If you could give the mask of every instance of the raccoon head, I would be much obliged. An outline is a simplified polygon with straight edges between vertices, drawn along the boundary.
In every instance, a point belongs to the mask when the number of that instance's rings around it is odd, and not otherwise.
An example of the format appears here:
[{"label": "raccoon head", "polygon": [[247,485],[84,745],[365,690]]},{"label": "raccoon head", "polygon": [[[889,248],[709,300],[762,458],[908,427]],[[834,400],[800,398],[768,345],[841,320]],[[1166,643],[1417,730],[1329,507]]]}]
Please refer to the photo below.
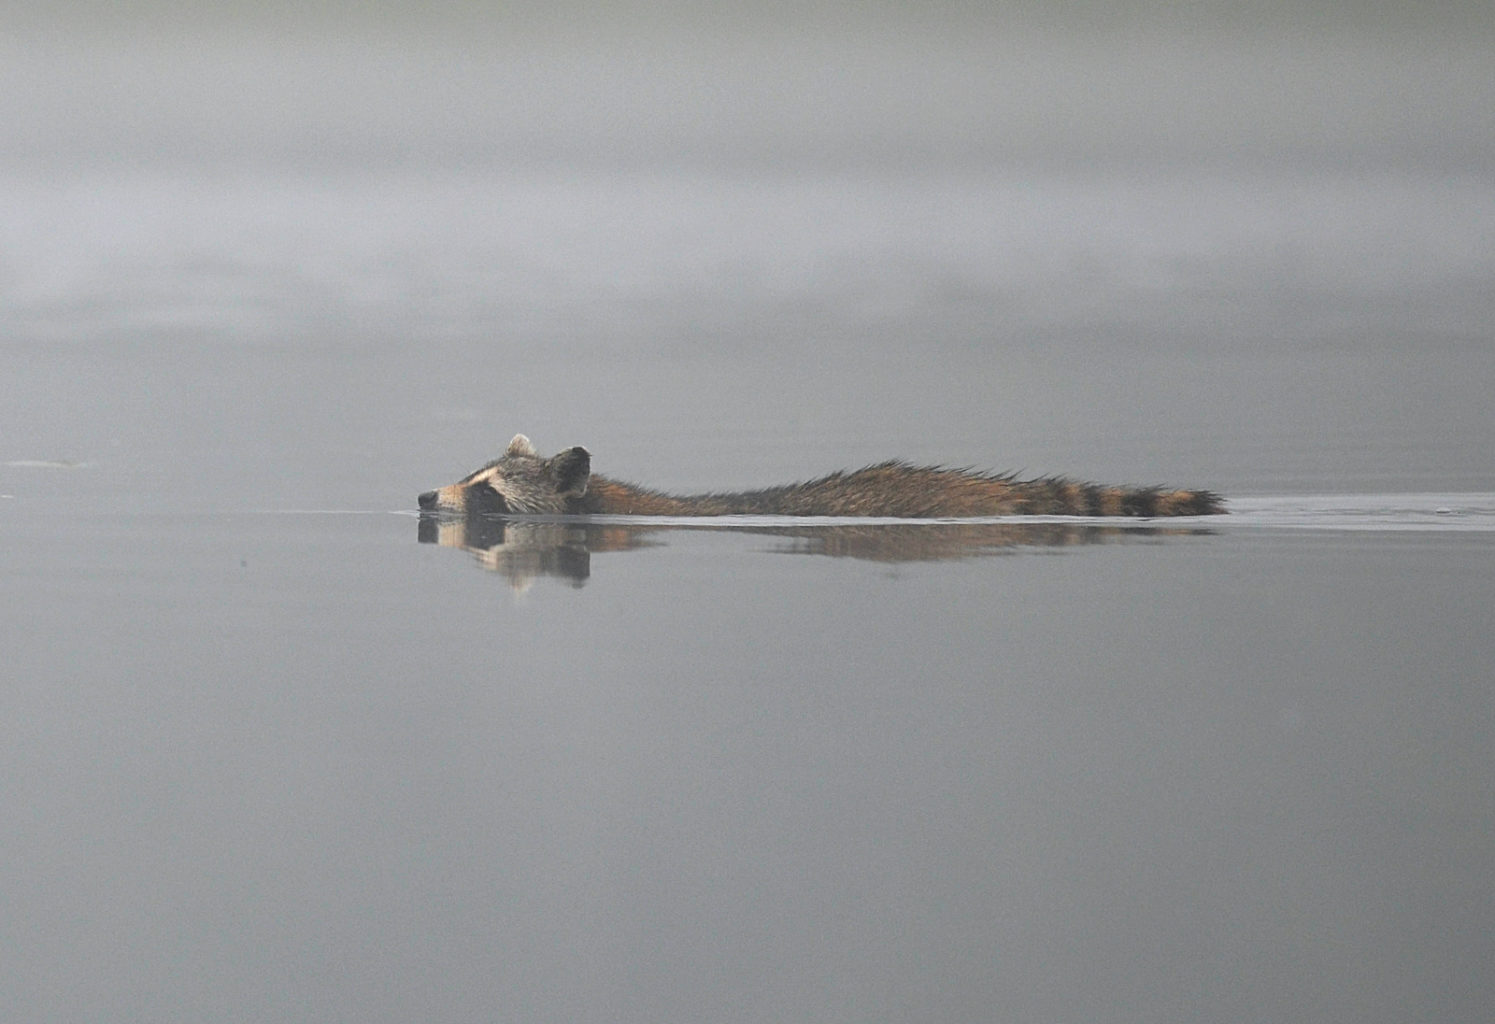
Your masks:
[{"label": "raccoon head", "polygon": [[427,511],[472,514],[565,514],[568,510],[568,500],[585,495],[590,475],[590,453],[580,446],[569,448],[548,459],[540,457],[527,437],[521,434],[515,436],[502,456],[451,485],[418,495],[419,508]]}]

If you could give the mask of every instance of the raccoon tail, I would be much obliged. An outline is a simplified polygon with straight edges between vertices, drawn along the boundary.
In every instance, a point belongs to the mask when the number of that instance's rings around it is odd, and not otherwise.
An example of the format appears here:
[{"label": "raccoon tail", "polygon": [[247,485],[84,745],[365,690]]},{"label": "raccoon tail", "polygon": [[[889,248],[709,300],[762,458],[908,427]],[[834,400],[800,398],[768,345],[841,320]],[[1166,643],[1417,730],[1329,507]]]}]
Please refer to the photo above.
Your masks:
[{"label": "raccoon tail", "polygon": [[1225,514],[1226,510],[1224,501],[1219,495],[1207,490],[1172,490],[1156,492],[1154,496],[1157,510],[1152,514],[1162,516],[1196,516]]},{"label": "raccoon tail", "polygon": [[1048,514],[1090,516],[1154,517],[1221,515],[1226,511],[1223,500],[1212,491],[1171,489],[1157,487],[1135,488],[1095,485],[1058,478],[1032,481],[1022,485],[1024,511],[1030,514]]},{"label": "raccoon tail", "polygon": [[1155,487],[1142,488],[1103,488],[1102,511],[1093,514],[1144,517],[1196,516],[1222,514],[1225,510],[1223,500],[1212,492],[1204,490],[1171,490]]}]

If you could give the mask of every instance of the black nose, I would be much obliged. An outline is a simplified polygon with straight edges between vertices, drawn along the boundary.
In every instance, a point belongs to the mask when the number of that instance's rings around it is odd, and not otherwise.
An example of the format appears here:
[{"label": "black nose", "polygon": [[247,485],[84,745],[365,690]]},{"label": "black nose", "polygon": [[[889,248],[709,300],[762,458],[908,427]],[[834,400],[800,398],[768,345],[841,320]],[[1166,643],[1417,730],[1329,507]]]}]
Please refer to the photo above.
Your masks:
[{"label": "black nose", "polygon": [[420,508],[427,509],[434,507],[437,501],[437,492],[433,490],[422,493],[418,496],[418,502]]}]

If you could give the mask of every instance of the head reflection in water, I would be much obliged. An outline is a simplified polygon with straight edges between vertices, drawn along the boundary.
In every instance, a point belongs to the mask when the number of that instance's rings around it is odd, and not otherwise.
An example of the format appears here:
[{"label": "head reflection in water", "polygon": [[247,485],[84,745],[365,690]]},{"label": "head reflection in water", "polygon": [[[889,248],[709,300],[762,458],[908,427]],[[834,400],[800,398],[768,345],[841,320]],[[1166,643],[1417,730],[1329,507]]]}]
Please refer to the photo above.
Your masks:
[{"label": "head reflection in water", "polygon": [[1189,527],[1123,526],[1059,523],[929,523],[754,526],[720,524],[543,522],[484,515],[455,517],[421,514],[418,527],[418,542],[462,549],[472,553],[483,568],[504,576],[516,591],[526,590],[538,576],[556,577],[580,588],[591,575],[591,554],[629,551],[668,544],[669,533],[681,530],[711,530],[778,538],[769,553],[841,557],[888,563],[949,560],[1163,537],[1210,534],[1210,530]]}]

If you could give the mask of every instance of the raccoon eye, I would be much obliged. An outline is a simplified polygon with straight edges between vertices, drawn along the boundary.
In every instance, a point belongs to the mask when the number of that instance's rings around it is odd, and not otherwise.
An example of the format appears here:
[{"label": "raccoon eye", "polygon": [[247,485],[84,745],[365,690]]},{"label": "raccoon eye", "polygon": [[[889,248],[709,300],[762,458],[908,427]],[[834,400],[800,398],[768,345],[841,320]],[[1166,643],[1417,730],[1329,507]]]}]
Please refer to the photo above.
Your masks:
[{"label": "raccoon eye", "polygon": [[500,512],[508,512],[507,503],[502,494],[487,480],[478,486],[483,505],[491,511]]}]

